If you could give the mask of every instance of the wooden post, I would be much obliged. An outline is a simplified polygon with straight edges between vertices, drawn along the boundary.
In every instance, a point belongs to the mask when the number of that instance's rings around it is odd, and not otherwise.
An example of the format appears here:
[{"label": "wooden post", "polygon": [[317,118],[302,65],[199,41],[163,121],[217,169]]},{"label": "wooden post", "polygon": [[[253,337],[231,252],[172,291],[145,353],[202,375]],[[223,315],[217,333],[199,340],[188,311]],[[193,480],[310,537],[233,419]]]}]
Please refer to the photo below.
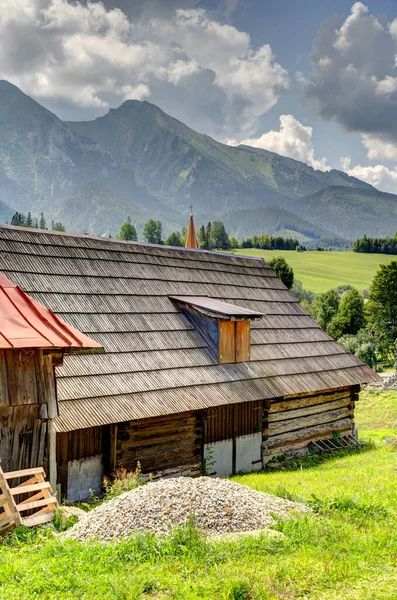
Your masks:
[{"label": "wooden post", "polygon": [[[53,422],[50,420],[48,423],[48,459],[49,477],[49,481],[53,490],[57,490],[57,473],[56,450],[56,433]],[[62,492],[66,493],[66,489]]]}]

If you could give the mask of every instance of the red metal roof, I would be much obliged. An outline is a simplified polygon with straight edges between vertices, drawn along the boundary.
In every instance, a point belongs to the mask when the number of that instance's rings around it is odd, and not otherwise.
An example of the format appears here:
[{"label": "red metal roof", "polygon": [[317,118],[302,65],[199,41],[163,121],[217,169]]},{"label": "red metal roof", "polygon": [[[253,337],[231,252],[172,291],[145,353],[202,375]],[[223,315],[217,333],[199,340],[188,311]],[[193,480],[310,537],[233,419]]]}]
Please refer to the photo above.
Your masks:
[{"label": "red metal roof", "polygon": [[69,325],[57,316],[50,310],[46,308],[25,293],[17,286],[0,273],[0,349],[23,348],[39,348],[86,349],[102,348],[99,344]]}]

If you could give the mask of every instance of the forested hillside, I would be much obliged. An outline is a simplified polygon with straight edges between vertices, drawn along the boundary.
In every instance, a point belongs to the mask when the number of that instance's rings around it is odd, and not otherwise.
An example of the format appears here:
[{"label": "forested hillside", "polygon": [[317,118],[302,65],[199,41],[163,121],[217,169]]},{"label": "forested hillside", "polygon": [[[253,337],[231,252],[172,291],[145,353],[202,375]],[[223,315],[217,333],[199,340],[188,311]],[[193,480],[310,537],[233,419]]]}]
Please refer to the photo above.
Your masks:
[{"label": "forested hillside", "polygon": [[352,188],[337,186],[327,188],[309,196],[298,198],[290,201],[286,207],[293,212],[319,226],[326,226],[333,234],[343,237],[353,239],[362,236],[362,232],[375,236],[393,235],[397,229],[397,196],[372,189]]}]

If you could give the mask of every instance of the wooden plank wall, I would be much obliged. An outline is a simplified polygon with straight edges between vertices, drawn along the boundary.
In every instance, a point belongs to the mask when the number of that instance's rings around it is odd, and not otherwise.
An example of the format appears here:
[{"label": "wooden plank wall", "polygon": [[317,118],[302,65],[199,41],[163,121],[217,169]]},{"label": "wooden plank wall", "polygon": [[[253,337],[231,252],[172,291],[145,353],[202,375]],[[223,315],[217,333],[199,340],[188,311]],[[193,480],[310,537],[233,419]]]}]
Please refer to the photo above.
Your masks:
[{"label": "wooden plank wall", "polygon": [[179,414],[123,423],[119,424],[117,430],[116,455],[116,467],[125,467],[128,471],[135,470],[139,460],[143,473],[155,473],[164,475],[181,473],[185,474],[198,475],[201,469],[202,455],[202,427],[198,415],[193,412]]},{"label": "wooden plank wall", "polygon": [[355,402],[358,398],[359,386],[354,386],[316,392],[283,397],[272,401],[268,411],[266,427],[264,431],[264,462],[268,461],[273,455],[281,454],[288,451],[304,448],[313,440],[324,439],[332,436],[334,431],[347,432],[354,430],[354,408]]},{"label": "wooden plank wall", "polygon": [[65,495],[67,491],[68,466],[68,462],[81,459],[88,458],[102,454],[103,448],[103,427],[95,427],[61,433],[57,433],[56,457],[58,477],[58,481],[61,485],[62,494]]},{"label": "wooden plank wall", "polygon": [[40,350],[33,351],[19,350],[1,350],[0,355],[0,454],[4,471],[11,471],[35,467],[44,465],[45,456],[47,447],[47,419],[57,416],[58,411],[53,370],[52,355],[46,355]]},{"label": "wooden plank wall", "polygon": [[210,408],[205,411],[204,442],[206,444],[229,439],[258,432],[262,430],[262,401],[250,402],[226,405]]}]

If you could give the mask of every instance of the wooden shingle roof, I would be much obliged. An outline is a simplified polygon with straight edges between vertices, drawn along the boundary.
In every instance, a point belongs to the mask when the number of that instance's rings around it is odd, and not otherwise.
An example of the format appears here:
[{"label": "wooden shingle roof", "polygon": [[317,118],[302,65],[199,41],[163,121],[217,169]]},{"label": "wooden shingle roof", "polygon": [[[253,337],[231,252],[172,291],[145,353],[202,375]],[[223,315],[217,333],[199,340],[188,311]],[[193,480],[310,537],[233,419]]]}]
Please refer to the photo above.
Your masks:
[{"label": "wooden shingle roof", "polygon": [[[57,431],[64,431],[204,408],[224,404],[278,397],[290,394],[354,385],[378,379],[373,371],[321,330],[263,260],[198,250],[181,249],[5,226],[0,226],[0,271],[26,292],[71,325],[89,336],[105,348],[106,354],[82,354],[65,357],[64,365],[57,368],[58,393],[61,414],[56,421]],[[200,337],[180,312],[169,296],[206,296],[261,313],[263,318],[251,323],[251,362],[236,364],[216,364]]]}]

